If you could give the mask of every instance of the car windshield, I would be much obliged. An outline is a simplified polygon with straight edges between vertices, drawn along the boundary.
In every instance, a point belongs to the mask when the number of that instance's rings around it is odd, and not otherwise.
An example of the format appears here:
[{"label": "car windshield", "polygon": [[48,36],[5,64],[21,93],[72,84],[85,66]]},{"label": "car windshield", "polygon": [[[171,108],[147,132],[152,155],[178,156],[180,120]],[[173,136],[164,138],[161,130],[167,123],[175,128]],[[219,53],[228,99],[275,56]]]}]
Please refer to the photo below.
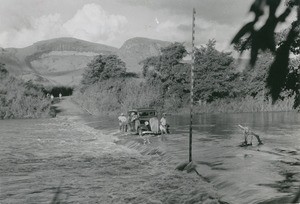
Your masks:
[{"label": "car windshield", "polygon": [[138,114],[137,113],[136,111],[129,111],[128,114],[130,116],[134,114]]}]

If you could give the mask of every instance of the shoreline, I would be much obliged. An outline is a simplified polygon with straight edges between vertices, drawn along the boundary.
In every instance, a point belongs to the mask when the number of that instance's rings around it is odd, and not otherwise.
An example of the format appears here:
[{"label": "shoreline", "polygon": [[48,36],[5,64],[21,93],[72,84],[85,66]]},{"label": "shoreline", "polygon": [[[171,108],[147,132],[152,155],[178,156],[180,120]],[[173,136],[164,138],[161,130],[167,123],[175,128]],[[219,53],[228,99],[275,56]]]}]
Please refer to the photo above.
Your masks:
[{"label": "shoreline", "polygon": [[[212,114],[235,113],[255,113],[262,112],[260,113],[269,112],[299,112],[300,109],[293,109],[293,98],[285,98],[284,100],[280,100],[273,104],[270,100],[265,102],[264,98],[257,98],[247,97],[242,99],[232,100],[219,100],[209,103],[195,103],[193,108],[194,114]],[[83,100],[85,99],[80,96],[73,96],[73,101],[92,115],[99,116],[107,115],[112,116],[116,116],[122,112],[124,112],[123,108],[119,108],[116,110],[111,111],[107,111],[103,110],[97,106],[95,106],[96,102],[97,101],[93,101],[93,97],[90,101]],[[190,109],[189,104],[186,104],[181,107],[174,109],[165,109],[162,107],[153,107],[162,112],[176,112],[178,114],[190,114]]]}]

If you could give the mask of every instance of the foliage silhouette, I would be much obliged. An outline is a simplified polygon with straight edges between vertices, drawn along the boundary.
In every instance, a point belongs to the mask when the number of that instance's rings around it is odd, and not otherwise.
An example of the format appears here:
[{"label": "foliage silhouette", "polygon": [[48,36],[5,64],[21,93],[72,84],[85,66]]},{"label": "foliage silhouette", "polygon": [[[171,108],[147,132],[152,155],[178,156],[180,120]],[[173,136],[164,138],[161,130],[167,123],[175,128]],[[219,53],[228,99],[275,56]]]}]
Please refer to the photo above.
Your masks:
[{"label": "foliage silhouette", "polygon": [[[298,65],[298,71],[294,72],[299,81],[292,86],[289,82],[288,75],[290,71],[289,62],[289,57],[290,53],[299,54],[300,40],[299,34],[300,30],[300,0],[289,0],[286,4],[286,8],[280,15],[276,16],[279,5],[283,2],[280,0],[255,0],[250,9],[250,12],[253,12],[255,16],[254,20],[243,26],[233,39],[231,43],[235,45],[235,48],[239,50],[241,54],[247,49],[251,48],[250,55],[250,65],[254,66],[255,63],[260,50],[265,51],[269,50],[276,56],[269,70],[266,85],[269,89],[268,95],[270,94],[274,102],[280,98],[280,94],[286,89],[296,95],[294,104],[294,108],[300,107],[300,92],[299,94],[300,68]],[[284,22],[291,12],[294,7],[298,7],[298,19],[292,23],[286,38],[281,40],[278,44],[278,48],[276,48],[275,34],[275,30],[278,24]],[[265,23],[260,29],[255,29],[255,27],[259,22],[259,21],[264,14],[265,7],[269,8],[269,12]],[[246,36],[246,40],[242,38]]]}]

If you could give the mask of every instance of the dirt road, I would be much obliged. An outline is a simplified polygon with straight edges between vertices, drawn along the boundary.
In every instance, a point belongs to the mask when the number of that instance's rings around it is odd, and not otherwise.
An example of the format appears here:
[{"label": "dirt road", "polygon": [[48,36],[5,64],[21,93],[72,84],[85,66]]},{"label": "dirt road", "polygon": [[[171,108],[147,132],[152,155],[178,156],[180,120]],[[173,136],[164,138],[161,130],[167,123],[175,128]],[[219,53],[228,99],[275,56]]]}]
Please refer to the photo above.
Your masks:
[{"label": "dirt road", "polygon": [[173,166],[170,166],[160,155],[143,155],[139,152],[114,143],[115,137],[111,135],[105,135],[100,131],[84,125],[78,116],[85,113],[68,98],[55,105],[59,111],[57,118],[33,120],[14,120],[0,121],[0,160],[1,164],[0,169],[0,203],[66,203],[188,203],[218,203],[219,197],[210,185],[194,174],[189,174],[175,171]]},{"label": "dirt road", "polygon": [[63,97],[62,100],[57,99],[58,101],[58,103],[56,103],[53,105],[57,111],[57,115],[60,116],[78,116],[86,114],[90,114],[89,113],[81,108],[75,103],[73,101],[71,97]]}]

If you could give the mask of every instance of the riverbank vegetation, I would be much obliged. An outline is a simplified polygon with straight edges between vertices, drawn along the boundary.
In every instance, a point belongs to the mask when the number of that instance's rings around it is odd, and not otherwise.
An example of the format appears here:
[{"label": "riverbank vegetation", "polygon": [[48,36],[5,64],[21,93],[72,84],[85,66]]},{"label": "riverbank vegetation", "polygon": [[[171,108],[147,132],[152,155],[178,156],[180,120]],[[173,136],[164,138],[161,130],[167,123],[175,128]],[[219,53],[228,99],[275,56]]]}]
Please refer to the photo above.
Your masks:
[{"label": "riverbank vegetation", "polygon": [[37,118],[49,116],[50,110],[50,104],[51,104],[50,100],[46,98],[43,92],[42,87],[34,84],[30,82],[25,82],[10,75],[6,69],[4,64],[0,64],[0,119],[21,118]]},{"label": "riverbank vegetation", "polygon": [[136,74],[126,72],[125,63],[122,61],[115,55],[102,56],[100,55],[93,60],[88,66],[83,75],[81,86],[77,89],[73,95],[73,99],[82,107],[91,113],[96,115],[103,114],[115,114],[121,111],[126,112],[128,108],[137,107],[147,107],[154,106],[159,107],[158,103],[160,95],[160,87],[150,86],[143,80],[137,77]]},{"label": "riverbank vegetation", "polygon": [[[94,115],[105,114],[116,114],[120,112],[125,112],[129,109],[136,107],[153,107],[161,111],[166,111],[179,113],[188,111],[190,98],[190,64],[186,57],[188,53],[183,45],[179,43],[174,43],[169,46],[161,49],[161,55],[150,57],[140,63],[143,65],[143,77],[138,77],[131,73],[126,72],[126,66],[124,62],[115,55],[102,56],[102,55],[97,56],[87,67],[83,75],[82,81],[80,85],[75,91],[74,96],[74,100]],[[201,113],[232,112],[286,111],[293,110],[293,106],[295,99],[292,93],[287,91],[282,93],[280,99],[273,103],[271,99],[267,94],[268,90],[265,86],[268,70],[274,57],[269,53],[260,53],[254,67],[250,66],[246,66],[242,71],[237,71],[240,65],[232,56],[231,52],[220,52],[215,47],[216,41],[210,40],[206,45],[201,47],[195,51],[195,67],[194,102],[195,112]],[[299,66],[299,58],[292,61],[291,66],[295,67]]]},{"label": "riverbank vegetation", "polygon": [[[194,92],[193,99],[196,112],[236,112],[283,111],[300,110],[300,43],[299,26],[300,10],[299,1],[292,0],[285,2],[285,11],[278,16],[275,15],[281,1],[255,1],[249,10],[255,14],[254,20],[244,25],[231,42],[236,50],[242,54],[246,50],[250,50],[250,60],[242,70],[237,60],[232,57],[232,53],[218,51],[215,47],[216,41],[210,40],[206,45],[194,50]],[[115,55],[98,56],[87,66],[80,86],[75,92],[75,98],[84,107],[96,114],[120,112],[135,107],[154,107],[160,110],[179,113],[188,111],[190,96],[190,75],[191,65],[186,59],[188,52],[182,44],[174,43],[162,49],[160,55],[147,58],[140,63],[143,65],[142,78],[138,78],[126,73],[126,64]],[[298,12],[297,18],[287,29],[275,34],[275,28],[288,17],[295,7]],[[264,14],[267,19],[262,26],[256,26]],[[269,16],[264,13],[265,7],[269,7]],[[295,57],[291,59],[291,52]]]}]

